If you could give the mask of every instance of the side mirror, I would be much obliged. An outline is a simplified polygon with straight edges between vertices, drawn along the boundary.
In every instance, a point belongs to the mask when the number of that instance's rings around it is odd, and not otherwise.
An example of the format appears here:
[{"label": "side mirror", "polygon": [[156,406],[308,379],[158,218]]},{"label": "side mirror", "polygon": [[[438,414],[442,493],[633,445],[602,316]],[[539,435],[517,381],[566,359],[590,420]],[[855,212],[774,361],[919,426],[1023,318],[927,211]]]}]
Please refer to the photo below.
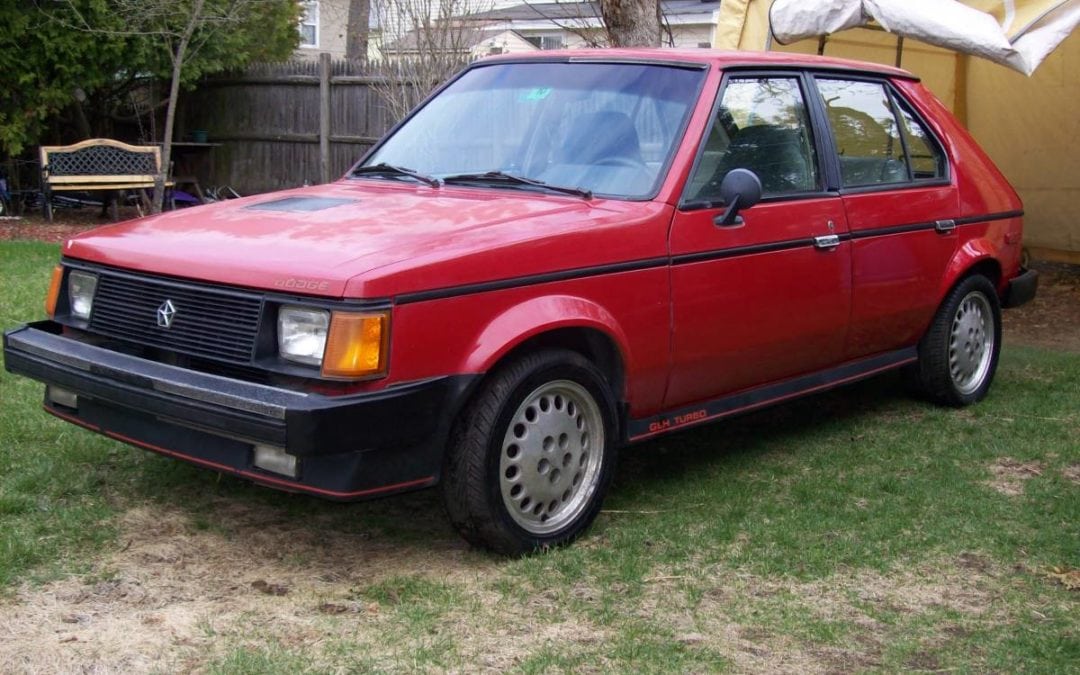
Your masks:
[{"label": "side mirror", "polygon": [[720,195],[723,202],[727,207],[724,213],[713,220],[717,226],[726,227],[742,224],[742,219],[738,214],[740,210],[752,207],[760,201],[762,196],[762,185],[760,179],[754,172],[747,169],[738,168],[730,171],[723,178],[720,187]]}]

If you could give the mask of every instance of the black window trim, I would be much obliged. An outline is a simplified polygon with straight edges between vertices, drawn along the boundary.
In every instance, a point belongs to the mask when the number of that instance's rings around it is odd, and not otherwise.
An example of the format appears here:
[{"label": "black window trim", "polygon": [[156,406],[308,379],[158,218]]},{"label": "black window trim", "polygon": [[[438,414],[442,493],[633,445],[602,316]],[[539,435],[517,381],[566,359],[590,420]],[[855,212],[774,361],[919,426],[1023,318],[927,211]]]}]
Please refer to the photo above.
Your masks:
[{"label": "black window trim", "polygon": [[[829,161],[821,149],[826,140],[831,142],[831,138],[820,134],[812,99],[817,92],[815,88],[811,88],[806,71],[800,68],[763,68],[757,66],[752,68],[740,67],[726,67],[712,103],[706,127],[699,141],[692,166],[680,194],[676,209],[682,212],[721,208],[721,202],[704,203],[699,200],[691,200],[688,192],[700,166],[711,131],[716,119],[727,87],[732,79],[774,78],[796,80],[807,109],[807,115],[817,168],[819,188],[815,190],[765,196],[760,203],[764,204],[840,196],[829,176],[833,162]],[[828,145],[827,153],[834,154],[833,145]]]},{"label": "black window trim", "polygon": [[901,111],[898,105],[893,91],[890,86],[885,86],[884,89],[888,102],[889,108],[893,114],[904,158],[905,168],[908,182],[912,183],[917,182],[914,173],[910,151],[905,132],[905,125],[901,115]]},{"label": "black window trim", "polygon": [[[905,190],[947,186],[952,185],[952,163],[945,145],[917,108],[895,87],[888,76],[877,76],[867,73],[842,75],[822,69],[809,69],[806,74],[813,91],[813,107],[817,108],[820,117],[816,121],[822,128],[829,141],[828,158],[835,176],[835,182],[829,185],[841,195],[854,195],[886,191]],[[817,85],[818,79],[866,82],[883,86],[890,101],[890,109],[897,121],[899,134],[904,147],[908,176],[908,181],[845,187],[842,182],[839,159],[823,97]],[[944,176],[940,178],[914,179],[903,131],[900,126],[899,105],[903,105],[916,121],[925,129],[931,140],[944,159]]]},{"label": "black window trim", "polygon": [[[944,184],[951,184],[952,175],[951,168],[952,164],[945,145],[927,121],[918,110],[892,83],[887,81],[887,85],[894,105],[898,113],[906,111],[923,129],[927,134],[931,143],[941,155],[944,161],[943,177],[928,179],[919,179],[914,177],[914,169],[911,167],[912,181],[921,184],[934,184],[940,182]],[[907,141],[901,128],[901,138]]]}]

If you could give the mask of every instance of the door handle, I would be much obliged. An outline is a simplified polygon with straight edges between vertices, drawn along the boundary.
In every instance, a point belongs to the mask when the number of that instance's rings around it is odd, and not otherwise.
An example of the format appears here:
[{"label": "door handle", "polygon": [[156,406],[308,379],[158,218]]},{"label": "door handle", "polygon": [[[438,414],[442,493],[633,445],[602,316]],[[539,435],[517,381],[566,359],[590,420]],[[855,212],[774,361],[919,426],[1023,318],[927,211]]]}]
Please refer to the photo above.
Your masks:
[{"label": "door handle", "polygon": [[814,247],[820,250],[830,250],[839,246],[840,240],[839,235],[832,235],[818,236],[814,237]]},{"label": "door handle", "polygon": [[945,234],[949,233],[955,230],[956,226],[955,220],[951,219],[946,219],[944,220],[939,220],[935,222],[935,229],[938,233]]}]

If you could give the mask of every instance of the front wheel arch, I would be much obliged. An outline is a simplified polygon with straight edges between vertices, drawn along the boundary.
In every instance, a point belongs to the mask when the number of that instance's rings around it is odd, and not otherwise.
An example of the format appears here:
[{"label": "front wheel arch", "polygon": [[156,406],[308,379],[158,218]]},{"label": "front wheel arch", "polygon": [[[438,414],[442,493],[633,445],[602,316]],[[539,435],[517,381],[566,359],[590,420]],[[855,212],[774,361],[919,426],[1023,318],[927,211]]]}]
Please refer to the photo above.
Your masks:
[{"label": "front wheel arch", "polygon": [[563,349],[576,352],[596,366],[604,375],[617,401],[621,401],[625,398],[626,384],[626,369],[624,355],[613,337],[607,333],[593,327],[573,326],[552,329],[536,334],[517,343],[498,359],[495,367],[521,357],[526,354],[549,349]]}]

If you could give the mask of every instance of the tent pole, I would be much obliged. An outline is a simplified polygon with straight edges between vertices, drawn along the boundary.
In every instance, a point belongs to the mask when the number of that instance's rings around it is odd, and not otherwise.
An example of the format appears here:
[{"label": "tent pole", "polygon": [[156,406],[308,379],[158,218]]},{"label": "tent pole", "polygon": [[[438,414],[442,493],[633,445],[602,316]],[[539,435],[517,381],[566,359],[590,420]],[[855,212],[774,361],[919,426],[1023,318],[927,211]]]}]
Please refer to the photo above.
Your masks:
[{"label": "tent pole", "polygon": [[898,35],[896,47],[895,60],[895,67],[900,68],[902,63],[902,59],[904,42],[904,35]]},{"label": "tent pole", "polygon": [[823,35],[819,37],[817,53],[820,56],[824,54],[826,45],[829,36]]},{"label": "tent pole", "polygon": [[954,91],[953,112],[955,116],[961,124],[967,127],[968,123],[968,55],[960,53],[956,53],[954,63]]}]

